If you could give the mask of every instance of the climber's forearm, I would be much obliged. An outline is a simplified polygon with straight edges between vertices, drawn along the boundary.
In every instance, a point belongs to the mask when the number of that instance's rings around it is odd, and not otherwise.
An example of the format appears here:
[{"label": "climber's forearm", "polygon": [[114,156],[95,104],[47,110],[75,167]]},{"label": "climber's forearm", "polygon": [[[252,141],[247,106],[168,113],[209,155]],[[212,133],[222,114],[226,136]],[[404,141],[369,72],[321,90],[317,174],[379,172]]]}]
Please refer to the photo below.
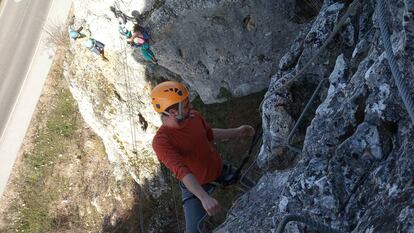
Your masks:
[{"label": "climber's forearm", "polygon": [[212,130],[213,132],[214,140],[218,141],[221,140],[227,139],[238,138],[239,136],[239,129],[237,128],[222,129],[220,128],[213,128]]},{"label": "climber's forearm", "polygon": [[182,181],[187,189],[192,193],[198,198],[201,200],[205,199],[209,195],[202,187],[198,182],[194,176],[194,175],[190,173],[186,175],[185,175]]}]

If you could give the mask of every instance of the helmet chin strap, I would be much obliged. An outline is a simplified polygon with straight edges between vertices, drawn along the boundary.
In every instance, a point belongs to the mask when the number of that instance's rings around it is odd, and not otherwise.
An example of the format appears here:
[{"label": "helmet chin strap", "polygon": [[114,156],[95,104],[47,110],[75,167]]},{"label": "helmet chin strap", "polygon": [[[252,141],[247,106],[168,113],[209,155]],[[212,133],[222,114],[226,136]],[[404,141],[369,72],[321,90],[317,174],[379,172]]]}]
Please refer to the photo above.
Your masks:
[{"label": "helmet chin strap", "polygon": [[[183,105],[181,101],[179,104],[179,110],[178,108],[179,113],[175,118],[178,124],[179,123],[180,123],[186,119],[187,117],[184,116],[183,111]],[[162,113],[167,116],[171,116],[171,113],[167,112],[168,111],[163,111]]]},{"label": "helmet chin strap", "polygon": [[176,121],[179,123],[180,123],[186,119],[183,114],[183,106],[182,102],[179,102],[179,113],[176,117]]}]

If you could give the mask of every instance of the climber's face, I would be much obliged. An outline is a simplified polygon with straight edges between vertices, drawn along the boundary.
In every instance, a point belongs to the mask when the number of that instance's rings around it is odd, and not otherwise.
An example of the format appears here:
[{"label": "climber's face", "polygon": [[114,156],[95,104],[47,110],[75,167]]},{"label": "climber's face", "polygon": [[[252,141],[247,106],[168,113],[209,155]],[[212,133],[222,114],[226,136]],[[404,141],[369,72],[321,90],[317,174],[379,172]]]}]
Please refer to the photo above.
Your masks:
[{"label": "climber's face", "polygon": [[182,103],[182,114],[185,120],[186,119],[189,117],[190,112],[192,108],[192,106],[188,98],[186,98]]},{"label": "climber's face", "polygon": [[[183,126],[183,124],[191,115],[192,110],[192,106],[187,97],[186,99],[185,99],[181,102],[181,106],[179,106],[178,105],[178,109],[173,108],[168,111],[168,115],[164,115],[163,118],[163,123],[172,127],[179,127]],[[179,109],[181,107],[181,112],[180,109]]]}]

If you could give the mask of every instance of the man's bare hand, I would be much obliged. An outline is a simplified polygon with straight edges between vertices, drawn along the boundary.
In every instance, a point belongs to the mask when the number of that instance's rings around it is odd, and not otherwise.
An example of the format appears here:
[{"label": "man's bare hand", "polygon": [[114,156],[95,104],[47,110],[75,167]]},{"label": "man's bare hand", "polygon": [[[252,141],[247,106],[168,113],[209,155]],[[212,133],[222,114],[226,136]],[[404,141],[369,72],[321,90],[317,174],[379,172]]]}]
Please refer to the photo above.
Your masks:
[{"label": "man's bare hand", "polygon": [[210,196],[204,197],[206,198],[201,199],[202,204],[204,208],[210,217],[211,216],[212,216],[219,213],[222,209],[220,205],[217,200]]},{"label": "man's bare hand", "polygon": [[237,128],[239,132],[239,137],[250,137],[254,135],[255,133],[255,131],[253,127],[249,125],[243,125]]}]

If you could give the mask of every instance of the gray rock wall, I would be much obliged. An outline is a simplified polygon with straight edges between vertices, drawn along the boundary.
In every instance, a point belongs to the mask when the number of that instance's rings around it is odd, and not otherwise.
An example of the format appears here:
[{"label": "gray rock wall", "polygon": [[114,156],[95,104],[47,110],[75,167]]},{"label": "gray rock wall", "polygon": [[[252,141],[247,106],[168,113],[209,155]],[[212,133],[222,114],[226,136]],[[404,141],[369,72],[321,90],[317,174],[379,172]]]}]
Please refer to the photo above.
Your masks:
[{"label": "gray rock wall", "polygon": [[[309,24],[300,25],[293,23],[293,1],[197,1],[154,0],[150,1],[117,1],[119,8],[129,15],[133,9],[139,10],[142,24],[150,27],[153,38],[152,47],[162,67],[182,78],[207,103],[220,102],[231,96],[241,96],[264,89],[270,84],[262,110],[264,137],[257,164],[267,172],[254,188],[237,201],[232,211],[236,217],[230,217],[216,232],[272,232],[285,214],[290,213],[312,216],[345,232],[413,232],[414,205],[413,200],[413,128],[389,71],[373,10],[375,1],[364,1],[356,15],[348,20],[345,26],[307,71],[288,88],[281,88],[286,81],[297,73],[325,41],[347,7],[347,1],[325,0],[318,16]],[[150,146],[151,139],[160,121],[150,106],[149,94],[152,82],[146,79],[149,70],[145,63],[139,64],[134,59],[138,52],[127,48],[125,52],[117,30],[118,22],[109,10],[110,3],[99,0],[85,2],[75,0],[75,15],[85,20],[94,38],[105,43],[110,63],[105,63],[94,57],[79,44],[72,45],[71,52],[75,55],[67,58],[66,75],[84,118],[103,140],[110,159],[117,168],[119,180],[125,174],[133,176],[138,183],[145,179],[154,181],[149,188],[156,197],[166,190],[157,168],[158,164]],[[395,53],[408,86],[413,87],[413,40],[413,2],[396,0],[389,7],[390,26]],[[327,77],[329,85],[324,86],[293,138],[293,143],[303,148],[300,156],[288,149],[285,144],[287,136],[319,81]],[[127,116],[129,107],[142,117],[135,122],[137,129],[138,154],[133,153],[131,123]],[[307,228],[300,224],[290,224],[286,232],[308,232]],[[130,88],[126,88],[126,72],[130,77]],[[290,45],[290,50],[284,51]]]},{"label": "gray rock wall", "polygon": [[[414,128],[399,95],[391,74],[381,41],[374,11],[375,1],[364,1],[356,16],[348,21],[346,26],[303,77],[295,82],[287,89],[280,88],[285,80],[292,77],[312,55],[327,37],[330,31],[347,6],[342,3],[327,0],[312,27],[304,29],[292,46],[290,51],[281,60],[279,64],[280,71],[273,76],[267,96],[269,96],[263,105],[264,141],[259,158],[259,165],[268,170],[260,180],[257,186],[238,200],[231,210],[236,217],[230,216],[224,224],[218,228],[216,232],[275,232],[278,224],[285,214],[298,214],[312,217],[343,232],[414,232],[414,178],[413,169],[414,165],[413,150]],[[413,52],[412,47],[413,3],[409,1],[393,1],[387,9],[394,48],[406,84],[413,90]],[[302,153],[298,155],[288,150],[285,143],[287,136],[305,103],[297,101],[308,98],[321,78],[329,78],[329,83],[319,95],[314,107],[314,114],[307,114],[308,124],[299,129],[293,140],[297,145],[303,145]],[[293,223],[288,225],[284,232],[309,232],[309,228],[302,224]],[[274,170],[270,164],[279,168],[287,155],[293,158],[289,168],[282,171]]]},{"label": "gray rock wall", "polygon": [[268,87],[270,77],[276,70],[275,64],[284,52],[301,27],[292,21],[294,5],[292,1],[268,1],[264,0],[256,1],[199,1],[195,0],[187,1],[185,5],[178,1],[166,0],[158,9],[154,11],[146,22],[152,29],[154,36],[154,49],[161,65],[180,75],[191,87],[195,89],[205,103],[221,102],[226,100],[226,93],[236,97],[242,96],[262,90]]}]

